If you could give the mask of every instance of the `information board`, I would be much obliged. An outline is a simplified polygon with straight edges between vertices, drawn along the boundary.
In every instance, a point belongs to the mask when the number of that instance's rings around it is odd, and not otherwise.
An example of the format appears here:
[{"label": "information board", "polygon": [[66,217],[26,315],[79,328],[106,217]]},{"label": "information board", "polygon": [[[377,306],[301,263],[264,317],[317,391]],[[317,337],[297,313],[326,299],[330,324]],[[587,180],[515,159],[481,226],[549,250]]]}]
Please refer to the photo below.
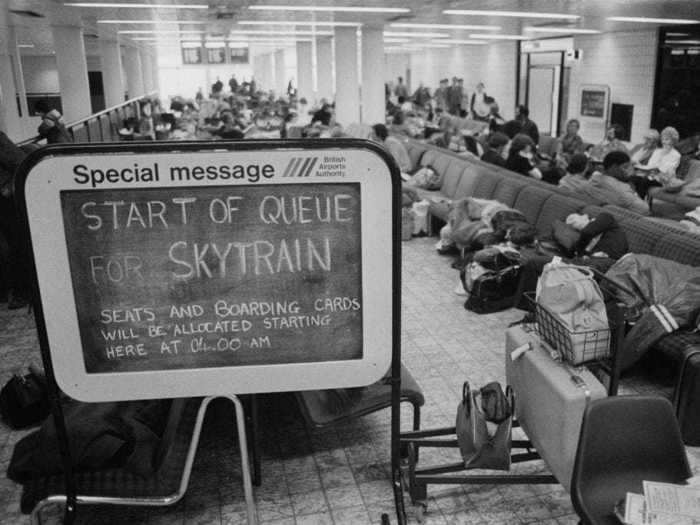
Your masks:
[{"label": "information board", "polygon": [[76,147],[66,147],[40,159],[26,175],[25,198],[47,335],[58,385],[71,397],[91,401],[281,391],[361,386],[374,382],[388,370],[392,349],[392,173],[384,157],[372,148],[221,151],[216,143],[186,152],[149,151],[149,146],[103,146],[100,152],[75,154]]},{"label": "information board", "polygon": [[583,86],[581,90],[581,101],[580,116],[601,119],[605,119],[608,105],[609,93],[609,89],[605,86],[591,86],[587,87]]}]

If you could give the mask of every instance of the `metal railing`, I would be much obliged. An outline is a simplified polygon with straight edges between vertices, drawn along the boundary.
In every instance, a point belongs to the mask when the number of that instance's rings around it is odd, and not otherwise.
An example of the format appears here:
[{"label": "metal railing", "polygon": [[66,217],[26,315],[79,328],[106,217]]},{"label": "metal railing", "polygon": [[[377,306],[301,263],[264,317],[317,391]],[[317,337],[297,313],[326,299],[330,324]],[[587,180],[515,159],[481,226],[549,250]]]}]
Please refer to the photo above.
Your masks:
[{"label": "metal railing", "polygon": [[[120,104],[70,123],[65,126],[75,143],[104,142],[115,142],[120,140],[118,132],[123,122],[129,118],[140,119],[140,101],[157,95],[156,91],[130,99]],[[18,143],[22,145],[31,143],[46,144],[46,139],[38,135]]]}]

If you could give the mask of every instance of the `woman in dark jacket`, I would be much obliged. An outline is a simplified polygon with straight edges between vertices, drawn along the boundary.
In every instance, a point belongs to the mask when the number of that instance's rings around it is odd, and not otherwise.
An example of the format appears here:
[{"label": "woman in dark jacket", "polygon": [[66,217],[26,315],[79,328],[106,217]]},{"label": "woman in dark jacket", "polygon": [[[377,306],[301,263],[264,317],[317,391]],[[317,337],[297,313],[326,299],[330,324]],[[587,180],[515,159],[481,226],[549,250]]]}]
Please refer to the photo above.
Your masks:
[{"label": "woman in dark jacket", "polygon": [[542,174],[535,164],[535,146],[534,142],[528,135],[522,134],[516,134],[511,143],[508,156],[505,167],[510,170],[518,173],[538,179],[542,179]]}]

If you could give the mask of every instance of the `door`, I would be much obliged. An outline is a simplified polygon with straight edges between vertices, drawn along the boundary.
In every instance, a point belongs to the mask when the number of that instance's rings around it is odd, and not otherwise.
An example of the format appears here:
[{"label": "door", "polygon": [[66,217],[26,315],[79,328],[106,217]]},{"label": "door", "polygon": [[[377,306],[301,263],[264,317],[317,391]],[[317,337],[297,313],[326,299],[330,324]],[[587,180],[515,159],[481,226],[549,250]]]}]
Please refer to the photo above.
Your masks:
[{"label": "door", "polygon": [[537,125],[541,134],[549,135],[552,134],[552,117],[554,113],[554,108],[553,99],[555,83],[555,68],[549,67],[532,67],[530,70],[528,88],[529,99],[528,103],[530,119],[534,121]]}]

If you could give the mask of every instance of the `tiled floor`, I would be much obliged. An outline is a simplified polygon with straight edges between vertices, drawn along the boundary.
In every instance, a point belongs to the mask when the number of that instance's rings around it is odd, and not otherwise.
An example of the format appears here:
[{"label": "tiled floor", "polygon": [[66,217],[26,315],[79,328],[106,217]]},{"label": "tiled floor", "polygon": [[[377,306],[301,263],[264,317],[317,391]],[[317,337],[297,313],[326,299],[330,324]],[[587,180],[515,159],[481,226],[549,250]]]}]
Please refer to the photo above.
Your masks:
[{"label": "tiled floor", "polygon": [[[259,521],[268,525],[379,524],[381,513],[389,513],[392,523],[396,523],[389,469],[389,410],[374,414],[346,425],[321,431],[309,431],[303,426],[293,396],[272,394],[261,399],[262,486],[255,490]],[[507,324],[523,316],[519,311],[478,316],[462,308],[463,299],[453,292],[459,276],[450,266],[450,259],[435,254],[432,239],[417,238],[403,244],[403,360],[422,388],[426,398],[422,421],[423,428],[453,425],[463,380],[480,385],[492,380],[504,381],[503,332]],[[218,401],[210,408],[187,496],[171,509],[86,508],[80,513],[79,524],[231,524],[246,523],[231,406]],[[567,493],[558,485],[524,485],[498,486],[484,485],[472,487],[430,487],[427,513],[421,518],[425,524],[577,524]],[[33,320],[25,311],[9,312],[3,303],[0,308],[0,384],[4,384],[15,369],[39,359]],[[21,488],[5,478],[0,479],[0,525],[29,522],[19,511]],[[26,433],[12,431],[0,424],[0,466],[6,470],[15,443]],[[623,379],[623,393],[659,390],[640,377]],[[433,461],[458,460],[453,451],[422,455],[421,464]],[[688,449],[694,472],[700,472],[700,449]],[[410,524],[417,523],[420,515],[406,497]],[[402,412],[403,428],[410,428],[410,409]],[[58,511],[48,512],[47,522],[58,523]],[[523,467],[532,471],[544,469],[537,463]]]}]

